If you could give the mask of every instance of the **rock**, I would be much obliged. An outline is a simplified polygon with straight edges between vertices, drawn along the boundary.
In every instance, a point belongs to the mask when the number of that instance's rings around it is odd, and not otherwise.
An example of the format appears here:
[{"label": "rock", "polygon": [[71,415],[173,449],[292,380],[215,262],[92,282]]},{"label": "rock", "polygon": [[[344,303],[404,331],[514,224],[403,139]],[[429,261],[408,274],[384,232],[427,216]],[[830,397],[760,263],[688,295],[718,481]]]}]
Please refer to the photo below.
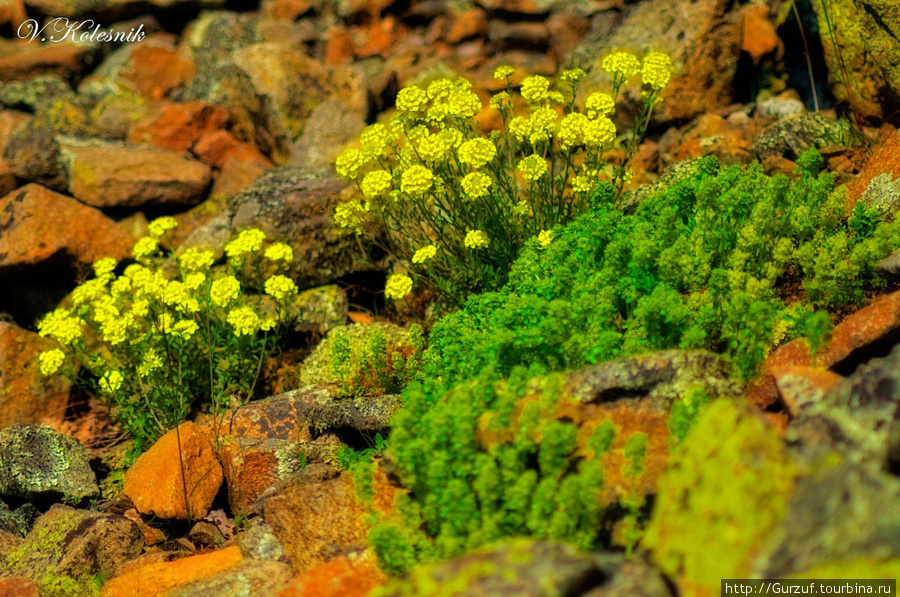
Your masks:
[{"label": "rock", "polygon": [[129,91],[141,98],[156,100],[172,95],[190,81],[195,72],[195,65],[193,61],[178,54],[174,48],[175,37],[167,35],[151,35],[138,44],[125,44],[110,55],[79,87],[79,92],[104,95],[110,92],[118,94]]},{"label": "rock", "polygon": [[2,110],[0,113],[0,156],[6,155],[5,154],[8,143],[12,136],[27,126],[32,121],[33,116],[25,112],[14,110]]},{"label": "rock", "polygon": [[769,7],[765,5],[747,5],[743,7],[742,20],[742,44],[741,49],[749,54],[755,65],[765,56],[779,50],[783,53],[784,45],[777,35],[775,25],[769,15]]},{"label": "rock", "polygon": [[18,182],[14,174],[11,170],[8,163],[5,159],[0,158],[0,196],[4,195],[14,190],[18,186]]},{"label": "rock", "polygon": [[90,112],[91,121],[97,131],[97,137],[105,139],[122,141],[126,139],[130,128],[134,126],[136,122],[141,122],[153,116],[158,108],[155,102],[147,101],[135,92],[124,87],[116,91],[110,91],[99,97]]},{"label": "rock", "polygon": [[4,156],[11,171],[18,177],[24,180],[37,182],[58,191],[66,192],[68,185],[65,171],[59,163],[59,148],[56,138],[56,133],[50,126],[36,126],[33,120],[26,125],[10,135],[7,140]]},{"label": "rock", "polygon": [[717,594],[722,578],[748,578],[756,556],[770,535],[774,526],[788,514],[795,478],[799,469],[772,429],[768,428],[754,408],[743,402],[721,399],[708,405],[678,450],[660,481],[652,515],[641,546],[652,551],[656,562],[664,572],[673,577],[678,587],[678,594],[703,595]]},{"label": "rock", "polygon": [[211,180],[211,172],[208,166],[197,161],[188,159],[173,151],[131,145],[82,140],[71,138],[60,143],[61,157],[65,164],[71,194],[84,203],[97,207],[134,207],[148,205],[192,205],[202,200]]},{"label": "rock", "polygon": [[[193,422],[185,422],[176,430],[169,431],[138,459],[125,475],[123,494],[130,498],[140,513],[168,519],[201,519],[206,515],[223,481],[222,468],[216,457],[214,448]],[[184,487],[186,486],[189,498],[186,503]],[[182,457],[179,457],[179,433]]]},{"label": "rock", "polygon": [[201,521],[195,524],[189,532],[188,537],[193,544],[201,548],[216,548],[221,546],[225,542],[225,537],[216,525],[208,522]]},{"label": "rock", "polygon": [[507,541],[469,553],[460,557],[431,564],[420,565],[407,574],[388,583],[378,594],[384,597],[424,597],[430,593],[429,587],[460,587],[460,592],[471,597],[486,597],[492,595],[514,595],[522,597],[555,597],[559,595],[579,595],[601,583],[604,575],[601,567],[592,556],[567,543],[520,538]]},{"label": "rock", "polygon": [[6,556],[20,546],[23,540],[23,538],[16,534],[0,529],[0,566],[4,565],[6,560]]},{"label": "rock", "polygon": [[205,136],[223,129],[230,123],[230,113],[224,108],[199,102],[169,104],[162,108],[159,113],[148,119],[135,123],[128,132],[127,140],[131,143],[151,145],[181,153],[188,151],[198,141]]},{"label": "rock", "polygon": [[831,140],[843,138],[844,132],[841,123],[815,113],[810,113],[780,120],[765,130],[757,137],[752,146],[753,153],[761,160],[771,157],[785,157],[795,161],[802,153],[811,147],[820,148],[830,144]]},{"label": "rock", "polygon": [[39,265],[57,266],[74,262],[79,265],[88,265],[101,258],[109,256],[118,259],[129,255],[134,239],[128,231],[95,209],[35,184],[27,184],[0,199],[0,256],[0,275],[17,268]]},{"label": "rock", "polygon": [[[869,354],[882,350],[885,345],[892,345],[900,328],[900,291],[876,299],[871,305],[853,313],[835,327],[827,345],[816,357],[816,365],[829,368],[836,372],[849,371]],[[806,339],[798,338],[776,349],[764,361],[761,368],[762,373],[748,385],[747,396],[752,402],[764,408],[774,404],[779,397],[772,373],[773,369],[792,366],[811,366],[812,361]]]},{"label": "rock", "polygon": [[[0,45],[0,81],[8,81],[26,79],[43,74],[53,74],[67,79],[77,75],[83,71],[97,49],[96,43],[70,43],[59,40],[55,43],[17,43],[4,39]],[[30,36],[31,34],[26,24],[23,33]],[[48,13],[59,15],[66,13]]]},{"label": "rock", "polygon": [[170,561],[154,562],[129,570],[110,580],[104,585],[100,593],[100,597],[162,597],[177,588],[193,582],[211,577],[238,565],[243,559],[240,550],[236,545],[221,550],[199,554]]},{"label": "rock", "polygon": [[30,425],[42,424],[57,428],[62,425],[72,385],[69,380],[60,375],[48,377],[41,374],[38,361],[38,353],[58,347],[56,343],[10,323],[0,322],[0,430],[18,423]]},{"label": "rock", "polygon": [[304,361],[300,373],[300,383],[304,385],[315,384],[340,383],[342,379],[340,374],[334,371],[332,353],[332,348],[339,336],[345,337],[349,344],[349,359],[352,367],[357,366],[360,358],[366,351],[371,338],[378,333],[386,340],[386,350],[388,354],[395,351],[409,351],[412,347],[407,330],[395,324],[381,322],[345,325],[332,328]]},{"label": "rock", "polygon": [[860,366],[854,373],[830,390],[818,401],[806,408],[790,427],[786,438],[793,442],[799,451],[811,460],[836,450],[849,461],[887,470],[900,465],[900,376],[897,369],[900,358],[900,348],[895,348],[887,358],[873,360]]},{"label": "rock", "polygon": [[896,250],[887,257],[878,262],[875,266],[875,269],[882,275],[886,277],[895,279],[900,278],[900,250]]},{"label": "rock", "polygon": [[346,145],[358,139],[361,132],[367,124],[362,116],[349,108],[340,100],[333,98],[320,103],[312,110],[301,135],[293,145],[290,161],[286,165],[310,172],[323,172],[329,174],[333,171],[335,158]]},{"label": "rock", "polygon": [[750,127],[731,124],[720,116],[712,114],[704,114],[682,129],[670,128],[660,139],[660,155],[663,166],[691,159],[714,155],[725,165],[737,164],[748,165],[753,159],[750,144]]},{"label": "rock", "polygon": [[203,135],[193,147],[193,153],[200,159],[206,163],[221,169],[229,162],[237,162],[245,164],[258,166],[260,174],[266,169],[272,168],[273,164],[253,146],[247,143],[239,141],[229,132],[222,130]]},{"label": "rock", "polygon": [[[12,511],[5,503],[0,502],[0,531],[13,534],[20,537],[24,537],[33,529],[34,524],[41,514],[33,504],[28,501]],[[8,550],[0,549],[0,553]]]},{"label": "rock", "polygon": [[246,531],[239,536],[238,543],[245,558],[249,559],[288,563],[289,558],[270,525],[261,518],[253,518],[248,524]]},{"label": "rock", "polygon": [[338,285],[328,285],[300,292],[292,303],[291,314],[295,319],[294,331],[300,332],[324,334],[337,327],[345,325],[349,308],[347,293]]},{"label": "rock", "polygon": [[803,102],[798,99],[789,97],[785,98],[777,97],[760,102],[757,107],[759,115],[766,118],[783,119],[804,114],[806,110]]},{"label": "rock", "polygon": [[320,481],[298,482],[287,486],[277,494],[265,500],[262,507],[264,519],[270,524],[289,557],[294,572],[299,574],[330,559],[344,550],[365,548],[367,528],[364,519],[368,509],[357,500],[354,485],[347,475]]},{"label": "rock", "polygon": [[383,585],[387,580],[387,576],[378,568],[376,557],[369,549],[360,553],[354,553],[339,556],[312,568],[294,578],[286,588],[279,593],[276,597],[367,597],[372,590]]},{"label": "rock", "polygon": [[868,191],[875,179],[882,180],[875,185],[883,188],[896,179],[900,177],[900,133],[895,131],[876,147],[858,175],[847,184],[848,194],[848,208],[852,208],[862,195]]},{"label": "rock", "polygon": [[76,501],[100,495],[96,478],[89,465],[86,449],[76,440],[44,426],[14,425],[0,432],[0,496],[12,496],[27,499],[56,499],[64,497]]},{"label": "rock", "polygon": [[224,472],[231,512],[236,515],[246,516],[252,512],[257,501],[269,488],[298,476],[306,463],[306,455],[302,448],[296,441],[273,439],[260,439],[239,437],[232,439],[225,438],[219,452]]},{"label": "rock", "polygon": [[7,108],[24,109],[33,112],[40,110],[58,98],[71,99],[74,95],[73,89],[63,77],[56,75],[38,75],[27,80],[9,82],[0,86],[0,104]]},{"label": "rock", "polygon": [[272,595],[279,591],[290,581],[292,574],[291,567],[287,563],[259,561],[243,561],[235,566],[206,578],[182,585],[166,593],[166,597],[193,597],[200,595],[207,597],[255,597],[259,595]]},{"label": "rock", "polygon": [[819,369],[810,367],[794,366],[782,368],[773,368],[772,373],[779,395],[792,417],[796,417],[804,410],[820,402],[827,393],[845,378],[826,369]]},{"label": "rock", "polygon": [[118,20],[149,12],[191,10],[203,8],[213,8],[224,4],[224,0],[25,0],[26,6],[48,15],[64,15],[70,19],[87,16],[101,17],[111,20]]},{"label": "rock", "polygon": [[291,265],[290,274],[301,290],[332,282],[346,274],[373,269],[371,261],[361,252],[354,236],[336,228],[332,221],[332,214],[346,185],[336,178],[329,176],[314,176],[297,169],[282,168],[268,172],[251,186],[229,200],[228,205],[233,215],[230,222],[231,230],[235,232],[255,225],[271,236],[291,245],[295,258]]},{"label": "rock", "polygon": [[45,595],[83,595],[82,589],[93,583],[97,574],[108,579],[119,566],[139,553],[143,546],[141,535],[135,524],[118,515],[79,510],[60,505],[55,505],[38,520],[34,528],[17,549],[8,555],[5,566],[0,566],[0,576],[16,576],[33,579],[41,588],[41,593]]},{"label": "rock", "polygon": [[125,518],[135,523],[138,527],[142,535],[145,546],[149,546],[167,541],[168,537],[160,528],[148,525],[143,519],[136,509],[130,508],[122,514]]},{"label": "rock", "polygon": [[491,42],[501,49],[525,47],[538,50],[548,47],[550,38],[550,32],[546,24],[542,22],[530,22],[526,21],[508,22],[498,19],[489,20],[487,35]]},{"label": "rock", "polygon": [[[656,108],[655,117],[660,120],[688,119],[705,112],[713,112],[731,103],[742,38],[740,12],[730,10],[731,4],[723,0],[649,0],[631,6],[621,23],[613,29],[610,35],[588,36],[574,50],[568,61],[589,70],[589,76],[583,85],[586,90],[611,89],[611,77],[600,68],[602,59],[614,51],[631,51],[640,57],[650,51],[665,52],[671,56],[675,67],[674,74],[664,93],[665,102]],[[625,90],[630,102],[637,100],[638,85],[631,84]]]},{"label": "rock", "polygon": [[30,579],[24,578],[6,578],[0,580],[0,597],[41,597],[39,585]]},{"label": "rock", "polygon": [[841,463],[821,471],[799,481],[789,505],[788,513],[770,533],[769,547],[758,558],[751,577],[762,578],[783,578],[827,564],[866,560],[882,561],[900,557],[900,536],[896,531],[900,523],[896,504],[900,497],[900,481],[896,477],[847,463]]},{"label": "rock", "polygon": [[[868,205],[876,208],[882,214],[886,215],[892,213],[900,203],[900,181],[893,181],[893,173],[885,172],[874,177],[859,197],[858,201],[852,203],[853,206],[857,202],[861,201]],[[851,205],[849,201],[847,205]]]},{"label": "rock", "polygon": [[650,560],[647,553],[643,553],[631,558],[625,558],[620,554],[600,554],[597,559],[602,571],[606,577],[601,585],[584,593],[582,597],[671,597],[672,593],[668,585],[668,580]]},{"label": "rock", "polygon": [[443,39],[448,43],[457,44],[471,38],[484,36],[488,27],[488,17],[484,10],[477,8],[473,8],[466,10],[452,13],[449,29]]},{"label": "rock", "polygon": [[877,0],[836,0],[823,5],[815,2],[813,6],[824,41],[823,46],[834,95],[839,101],[849,104],[852,109],[863,117],[880,120],[888,117],[899,108],[897,98],[900,91],[900,48],[898,22],[899,15],[897,6]]}]

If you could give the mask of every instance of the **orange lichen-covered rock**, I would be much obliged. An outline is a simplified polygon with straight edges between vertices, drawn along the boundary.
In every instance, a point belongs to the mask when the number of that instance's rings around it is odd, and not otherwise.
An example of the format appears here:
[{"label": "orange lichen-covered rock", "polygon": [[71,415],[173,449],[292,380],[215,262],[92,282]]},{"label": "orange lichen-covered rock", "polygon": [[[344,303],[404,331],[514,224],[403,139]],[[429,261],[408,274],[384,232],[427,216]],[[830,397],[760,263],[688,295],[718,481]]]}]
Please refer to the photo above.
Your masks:
[{"label": "orange lichen-covered rock", "polygon": [[155,562],[131,570],[106,582],[101,591],[101,597],[158,597],[179,586],[208,577],[233,567],[243,560],[239,546],[232,546],[225,549],[165,562]]},{"label": "orange lichen-covered rock", "polygon": [[71,382],[61,376],[46,377],[39,372],[38,353],[57,347],[56,343],[9,323],[0,322],[0,430],[15,424],[45,424],[60,430],[70,395]]},{"label": "orange lichen-covered rock", "polygon": [[[185,422],[177,429],[169,432],[140,457],[126,474],[123,493],[130,498],[140,513],[170,519],[200,519],[206,515],[223,481],[223,472],[212,444],[193,422]],[[185,500],[184,486],[187,488],[188,500]],[[178,450],[180,434],[181,458]]]},{"label": "orange lichen-covered rock", "polygon": [[148,144],[181,152],[188,151],[202,136],[224,129],[231,119],[228,109],[197,101],[184,103],[175,103],[164,107],[152,117],[137,123],[129,130],[127,140],[132,143]]},{"label": "orange lichen-covered rock", "polygon": [[852,208],[861,197],[875,178],[885,175],[892,181],[900,177],[900,132],[895,131],[878,146],[867,161],[856,178],[847,184],[848,196],[848,210]]},{"label": "orange lichen-covered rock", "polygon": [[376,557],[369,549],[359,554],[343,555],[312,568],[294,579],[291,584],[279,593],[277,597],[365,597],[375,588],[384,584],[388,579],[378,567]]},{"label": "orange lichen-covered rock", "polygon": [[81,264],[89,264],[102,257],[111,256],[119,260],[129,254],[134,240],[129,232],[98,210],[84,205],[73,199],[32,183],[19,188],[0,199],[0,264],[1,268],[41,264],[53,258],[68,257]]},{"label": "orange lichen-covered rock", "polygon": [[31,579],[25,578],[7,578],[5,579],[0,579],[0,597],[41,597],[37,583]]}]

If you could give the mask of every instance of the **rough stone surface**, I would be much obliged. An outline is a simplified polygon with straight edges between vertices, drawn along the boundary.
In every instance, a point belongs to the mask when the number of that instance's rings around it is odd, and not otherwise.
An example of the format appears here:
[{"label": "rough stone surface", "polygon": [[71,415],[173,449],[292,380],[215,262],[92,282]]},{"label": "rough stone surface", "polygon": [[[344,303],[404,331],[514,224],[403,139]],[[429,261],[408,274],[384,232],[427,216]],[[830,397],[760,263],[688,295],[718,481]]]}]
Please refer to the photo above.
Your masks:
[{"label": "rough stone surface", "polygon": [[10,323],[0,322],[0,430],[15,424],[44,424],[56,428],[61,426],[70,396],[71,382],[62,376],[47,377],[41,374],[38,362],[38,353],[57,347],[56,343]]},{"label": "rough stone surface", "polygon": [[91,582],[98,573],[108,579],[122,563],[137,555],[143,547],[140,531],[134,523],[118,515],[80,510],[56,504],[37,521],[33,529],[18,548],[7,556],[5,567],[0,565],[0,576],[17,576],[30,578],[42,586],[63,577],[77,586],[82,583]]},{"label": "rough stone surface", "polygon": [[821,148],[842,139],[846,133],[846,126],[836,121],[814,113],[810,113],[780,120],[762,132],[753,142],[752,151],[761,160],[776,157],[784,157],[794,161],[805,151],[811,147]]},{"label": "rough stone surface", "polygon": [[283,588],[290,580],[292,576],[291,568],[288,564],[279,562],[246,560],[228,569],[206,578],[182,585],[168,592],[165,597],[195,597],[199,595],[206,597],[256,597],[260,595],[272,595]]},{"label": "rough stone surface", "polygon": [[245,558],[256,560],[280,562],[287,563],[289,558],[270,525],[261,518],[253,518],[249,523],[244,533],[239,536],[238,543]]},{"label": "rough stone surface", "polygon": [[[179,427],[181,450],[181,458],[179,457],[178,436],[175,430],[170,431],[140,457],[126,473],[123,494],[129,497],[137,510],[143,514],[169,519],[201,519],[206,515],[223,481],[222,469],[211,443],[193,422],[186,422]],[[184,489],[185,485],[189,498],[186,503]],[[182,480],[182,460],[184,465],[184,484]]]},{"label": "rough stone surface", "polygon": [[350,109],[340,100],[333,98],[321,103],[313,109],[301,135],[294,145],[288,166],[299,168],[312,172],[331,171],[337,154],[347,145],[358,138],[366,123],[358,112]]},{"label": "rough stone surface", "polygon": [[104,215],[100,211],[35,184],[28,184],[12,192],[0,199],[0,274],[17,267],[44,264],[52,265],[54,261],[73,261],[79,264],[87,265],[102,257],[109,256],[120,259],[130,254],[133,238],[129,231]]},{"label": "rough stone surface", "polygon": [[347,294],[342,288],[336,285],[328,285],[323,287],[313,288],[299,293],[293,303],[291,313],[296,319],[294,330],[300,332],[325,333],[346,323],[349,306]]},{"label": "rough stone surface", "polygon": [[294,441],[274,439],[261,440],[250,438],[235,438],[225,440],[219,451],[219,456],[222,463],[231,511],[235,515],[245,516],[251,513],[257,500],[267,490],[277,484],[298,476],[305,465],[306,458],[301,446]]},{"label": "rough stone surface", "polygon": [[204,136],[224,128],[229,124],[230,114],[225,108],[209,105],[202,102],[187,102],[167,105],[152,117],[134,124],[129,130],[127,139],[130,143],[152,145],[181,153],[187,151]]},{"label": "rough stone surface", "polygon": [[180,9],[185,10],[204,8],[213,8],[224,4],[224,0],[26,0],[24,5],[50,15],[64,15],[71,19],[87,15],[94,16],[98,15],[110,19],[120,19],[154,11]]},{"label": "rough stone surface", "polygon": [[863,166],[859,174],[847,184],[848,194],[848,208],[852,208],[855,204],[870,188],[875,179],[882,179],[882,186],[888,186],[883,183],[893,183],[900,175],[900,133],[895,131],[880,143]]},{"label": "rough stone surface", "polygon": [[0,579],[0,597],[41,597],[39,585],[30,579],[24,578],[7,578],[5,579]]},{"label": "rough stone surface", "polygon": [[828,370],[809,367],[795,366],[796,367],[775,368],[772,372],[779,395],[792,417],[796,417],[804,410],[821,401],[827,393],[845,378]]},{"label": "rough stone surface", "polygon": [[66,165],[70,191],[73,196],[84,203],[97,207],[132,207],[163,204],[186,205],[196,204],[202,199],[211,179],[211,172],[208,166],[198,161],[184,158],[181,154],[169,150],[150,148],[133,145],[104,143],[74,139],[68,139],[60,143],[61,157]]},{"label": "rough stone surface", "polygon": [[100,593],[101,597],[160,597],[181,586],[216,575],[237,565],[243,560],[240,550],[236,545],[224,549],[169,561],[153,562],[131,569],[105,583]]},{"label": "rough stone surface", "polygon": [[32,499],[48,499],[65,497],[77,500],[100,495],[95,476],[89,465],[87,453],[81,443],[46,426],[14,425],[0,432],[0,495]]},{"label": "rough stone surface", "polygon": [[339,556],[312,568],[296,577],[277,597],[367,597],[373,589],[382,585],[387,581],[387,576],[377,567],[377,559],[369,549],[360,553],[354,553]]}]

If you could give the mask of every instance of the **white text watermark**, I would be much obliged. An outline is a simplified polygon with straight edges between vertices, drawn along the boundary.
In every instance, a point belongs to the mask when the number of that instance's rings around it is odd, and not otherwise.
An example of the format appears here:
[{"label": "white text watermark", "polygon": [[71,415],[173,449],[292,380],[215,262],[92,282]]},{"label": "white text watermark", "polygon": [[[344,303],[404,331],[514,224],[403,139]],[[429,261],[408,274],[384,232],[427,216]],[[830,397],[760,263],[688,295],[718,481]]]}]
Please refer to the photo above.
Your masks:
[{"label": "white text watermark", "polygon": [[90,19],[81,21],[73,20],[63,17],[58,17],[48,21],[42,26],[34,19],[29,19],[23,22],[17,30],[18,37],[32,42],[36,41],[56,43],[68,40],[75,42],[133,43],[142,41],[146,34],[143,30],[143,24],[129,30],[106,28]]}]

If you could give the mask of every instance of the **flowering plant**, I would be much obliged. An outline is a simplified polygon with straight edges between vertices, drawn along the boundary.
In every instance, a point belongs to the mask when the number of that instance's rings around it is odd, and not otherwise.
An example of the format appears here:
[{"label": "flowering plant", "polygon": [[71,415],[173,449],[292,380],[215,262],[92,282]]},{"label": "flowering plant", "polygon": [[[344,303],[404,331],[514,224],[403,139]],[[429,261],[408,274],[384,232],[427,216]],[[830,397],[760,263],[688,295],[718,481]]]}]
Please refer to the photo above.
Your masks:
[{"label": "flowering plant", "polygon": [[172,217],[162,217],[149,223],[150,234],[133,245],[134,262],[116,276],[117,261],[106,257],[92,264],[95,276],[78,286],[71,295],[71,307],[55,309],[38,324],[39,335],[54,338],[61,346],[38,355],[42,374],[51,375],[60,372],[77,382],[86,381],[110,407],[110,414],[134,440],[132,452],[136,454],[185,419],[197,403],[210,402],[214,416],[252,396],[264,357],[276,349],[279,326],[288,320],[289,302],[297,290],[293,281],[280,273],[294,257],[290,246],[275,241],[264,248],[265,234],[257,229],[243,230],[226,247],[227,265],[214,269],[214,252],[190,247],[174,259],[164,259],[159,241],[178,224]]},{"label": "flowering plant", "polygon": [[[629,163],[670,75],[671,63],[666,54],[649,53],[641,63],[634,55],[619,52],[605,58],[602,67],[614,75],[612,95],[596,91],[587,97],[581,110],[577,104],[576,83],[587,74],[581,69],[565,70],[555,84],[541,76],[526,77],[520,86],[520,99],[514,99],[511,67],[499,67],[493,76],[506,82],[506,89],[492,96],[489,107],[499,112],[502,127],[484,137],[474,119],[484,107],[468,81],[440,79],[423,88],[413,85],[400,90],[396,99],[397,111],[386,124],[371,124],[361,135],[360,146],[344,150],[335,161],[338,174],[355,183],[360,195],[336,206],[335,224],[378,241],[377,229],[387,231],[387,250],[408,272],[389,277],[386,296],[400,299],[412,290],[414,277],[460,304],[471,291],[496,288],[505,282],[508,269],[527,240],[536,236],[544,247],[551,242],[550,229],[588,210],[597,184],[605,178],[612,183],[616,202],[630,173]],[[604,154],[618,144],[616,127],[611,119],[621,85],[640,73],[645,100],[632,136],[626,141],[625,160],[610,168]]]}]

